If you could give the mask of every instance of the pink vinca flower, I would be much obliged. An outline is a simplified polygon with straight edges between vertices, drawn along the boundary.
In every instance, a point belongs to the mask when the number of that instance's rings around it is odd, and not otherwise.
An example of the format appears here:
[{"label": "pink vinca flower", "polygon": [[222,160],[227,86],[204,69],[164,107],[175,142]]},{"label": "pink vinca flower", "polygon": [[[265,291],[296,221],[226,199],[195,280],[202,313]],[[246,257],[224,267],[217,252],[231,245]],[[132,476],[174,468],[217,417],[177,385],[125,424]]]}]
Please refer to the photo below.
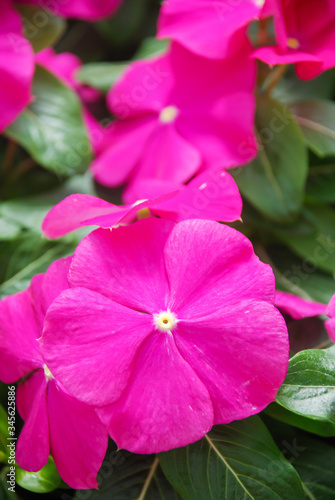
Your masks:
[{"label": "pink vinca flower", "polygon": [[6,298],[0,301],[0,380],[10,384],[21,380],[17,390],[17,404],[19,412],[25,422],[17,443],[16,460],[20,467],[29,471],[38,471],[47,463],[50,451],[62,479],[73,488],[93,488],[97,486],[96,476],[103,460],[107,448],[108,436],[94,409],[69,395],[48,368],[40,352],[38,338],[41,337],[46,310],[61,291],[68,288],[67,274],[71,258],[58,260],[51,265],[47,273],[35,276],[27,290]]},{"label": "pink vinca flower", "polygon": [[76,77],[76,73],[82,65],[81,60],[75,55],[71,53],[66,53],[56,54],[53,48],[46,48],[38,53],[35,57],[36,62],[45,68],[53,74],[65,84],[77,92],[83,104],[83,118],[92,148],[95,154],[99,154],[102,150],[103,146],[108,138],[108,132],[91,113],[88,108],[88,105],[95,102],[100,99],[101,95],[98,91],[82,84]]},{"label": "pink vinca flower", "polygon": [[235,182],[227,172],[220,172],[205,171],[194,179],[186,186],[154,180],[149,180],[139,184],[140,189],[137,197],[138,201],[141,195],[149,198],[155,193],[155,197],[124,206],[117,206],[90,195],[76,194],[69,196],[52,208],[43,221],[42,228],[44,235],[50,238],[58,238],[82,226],[95,225],[105,228],[109,228],[132,222],[139,216],[146,215],[154,215],[177,222],[185,219],[194,218],[231,222],[241,218],[242,200]]},{"label": "pink vinca flower", "polygon": [[335,295],[334,295],[331,300],[328,306],[326,314],[330,318],[329,320],[325,322],[325,325],[328,333],[331,339],[335,342]]},{"label": "pink vinca flower", "polygon": [[296,63],[297,75],[303,79],[314,78],[322,72],[335,66],[335,3],[331,0],[289,0],[267,0],[274,14],[274,18],[277,46],[261,47],[254,53],[256,57],[271,65]]},{"label": "pink vinca flower", "polygon": [[121,0],[48,0],[13,0],[23,4],[36,4],[50,12],[54,15],[69,18],[74,18],[83,19],[89,21],[94,21],[108,17],[115,13],[123,1]]},{"label": "pink vinca flower", "polygon": [[275,300],[275,305],[280,309],[282,313],[286,313],[294,319],[300,319],[322,315],[326,314],[327,305],[310,300],[304,299],[300,297],[290,293],[280,291],[276,291]]},{"label": "pink vinca flower", "polygon": [[213,221],[191,220],[175,223],[161,219],[149,218],[115,230],[98,229],[82,240],[77,249],[70,269],[69,280],[73,289],[62,292],[48,310],[41,345],[48,366],[70,393],[75,394],[84,402],[100,406],[99,412],[117,446],[138,453],[152,453],[186,445],[199,439],[216,424],[227,423],[259,412],[275,399],[277,391],[285,378],[288,362],[288,334],[283,318],[274,306],[274,277],[270,267],[260,262],[247,238],[232,228]]},{"label": "pink vinca flower", "polygon": [[28,41],[24,38],[21,19],[19,15],[8,0],[2,0],[0,3],[0,110],[0,132],[10,125],[24,109],[28,105],[32,98],[31,91],[31,87],[34,71],[34,56],[32,48]]},{"label": "pink vinca flower", "polygon": [[[218,0],[214,1],[202,0],[165,0],[162,6],[158,23],[158,38],[170,38],[178,42],[191,51],[205,57],[221,59],[231,52],[236,42],[234,35],[242,29],[246,28],[251,21],[259,18],[265,0]],[[238,50],[238,45],[234,48]]]},{"label": "pink vinca flower", "polygon": [[202,58],[191,53],[175,42],[168,53],[155,59],[133,62],[108,95],[108,103],[111,110],[118,118],[114,125],[109,148],[92,163],[92,172],[97,181],[108,186],[115,186],[130,180],[136,184],[140,179],[155,178],[180,183],[186,182],[202,168],[221,168],[247,163],[257,152],[256,140],[252,139],[250,149],[246,154],[243,144],[246,138],[254,137],[254,113],[255,105],[253,91],[255,80],[255,63],[249,58],[250,50],[249,42],[245,39],[238,58],[231,57],[218,61]]}]

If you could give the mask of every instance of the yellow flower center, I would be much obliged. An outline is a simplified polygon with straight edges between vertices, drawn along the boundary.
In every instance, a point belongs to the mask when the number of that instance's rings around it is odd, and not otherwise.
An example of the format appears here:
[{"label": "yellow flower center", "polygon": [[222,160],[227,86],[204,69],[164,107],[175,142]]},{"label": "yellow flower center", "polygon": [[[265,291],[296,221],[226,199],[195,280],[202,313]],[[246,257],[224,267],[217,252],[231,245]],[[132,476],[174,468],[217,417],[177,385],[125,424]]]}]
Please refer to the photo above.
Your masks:
[{"label": "yellow flower center", "polygon": [[166,332],[170,332],[176,324],[177,323],[177,319],[173,313],[169,311],[163,311],[165,312],[161,312],[158,314],[154,314],[154,322],[156,329],[162,331]]},{"label": "yellow flower center", "polygon": [[300,45],[299,41],[295,38],[288,38],[287,42],[287,46],[292,49],[297,49],[301,46]]},{"label": "yellow flower center", "polygon": [[166,107],[160,112],[159,118],[161,123],[170,123],[174,121],[177,117],[179,113],[178,107],[171,105]]},{"label": "yellow flower center", "polygon": [[47,381],[48,381],[53,378],[54,378],[51,372],[47,366],[48,365],[44,365],[44,373]]}]

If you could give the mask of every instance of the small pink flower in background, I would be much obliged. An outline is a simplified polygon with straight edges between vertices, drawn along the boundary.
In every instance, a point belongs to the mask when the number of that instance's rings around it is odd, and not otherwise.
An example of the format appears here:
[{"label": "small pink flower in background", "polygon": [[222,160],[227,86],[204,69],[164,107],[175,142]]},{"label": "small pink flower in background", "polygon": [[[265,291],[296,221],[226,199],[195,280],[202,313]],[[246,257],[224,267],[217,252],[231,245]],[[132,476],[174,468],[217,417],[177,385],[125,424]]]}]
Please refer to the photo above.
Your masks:
[{"label": "small pink flower in background", "polygon": [[180,184],[186,182],[202,169],[211,168],[225,168],[247,163],[257,152],[256,139],[252,141],[251,147],[246,155],[243,145],[246,137],[254,137],[254,120],[255,100],[253,94],[255,82],[255,63],[250,58],[251,46],[245,37],[238,58],[231,56],[219,61],[198,57],[174,42],[167,54],[153,59],[133,62],[107,96],[109,107],[118,119],[114,124],[110,136],[110,146],[93,162],[91,170],[97,181],[108,186],[114,186],[131,181],[131,185],[136,185],[140,180],[151,178],[166,180]]},{"label": "small pink flower in background", "polygon": [[23,37],[23,29],[21,19],[19,15],[8,0],[1,0],[0,5],[0,133],[12,123],[30,102],[32,98],[31,89],[35,65],[34,64],[34,56],[32,48],[28,41]]},{"label": "small pink flower in background", "polygon": [[149,218],[113,231],[98,229],[86,237],[78,246],[70,268],[69,281],[73,288],[62,292],[48,310],[40,346],[48,366],[69,392],[87,403],[100,406],[99,414],[108,427],[111,436],[119,447],[138,453],[154,453],[186,445],[203,437],[215,424],[226,423],[258,413],[275,399],[278,388],[284,380],[288,364],[288,336],[284,319],[273,305],[275,292],[274,277],[270,267],[260,262],[247,238],[230,227],[212,221],[190,220],[176,223],[154,218]]},{"label": "small pink flower in background", "polygon": [[289,315],[294,319],[302,319],[308,317],[312,317],[326,314],[327,305],[309,300],[304,299],[300,297],[290,293],[280,291],[276,291],[275,300],[275,305],[280,309],[282,313],[285,313]]},{"label": "small pink flower in background", "polygon": [[77,92],[83,104],[83,118],[89,137],[90,142],[95,154],[99,154],[104,146],[106,140],[108,140],[108,132],[91,113],[88,108],[88,105],[95,102],[100,99],[101,95],[99,91],[84,85],[76,79],[76,73],[82,65],[81,60],[75,55],[71,53],[64,53],[56,54],[53,48],[46,48],[38,53],[35,57],[36,63],[44,67],[58,78],[65,84]]},{"label": "small pink flower in background", "polygon": [[35,4],[41,7],[49,10],[55,15],[70,18],[74,18],[83,19],[89,21],[94,21],[113,15],[122,3],[122,0],[15,0],[17,3],[34,5]]},{"label": "small pink flower in background", "polygon": [[17,443],[16,459],[19,466],[26,470],[36,472],[46,465],[50,452],[62,479],[73,488],[97,488],[96,476],[103,460],[107,446],[107,433],[93,408],[68,395],[64,388],[48,369],[40,352],[38,339],[42,334],[45,312],[60,292],[68,287],[67,275],[71,257],[54,262],[45,274],[35,276],[27,290],[6,298],[0,301],[0,380],[6,383],[13,383],[21,380],[17,390],[17,404],[19,412],[25,422]]},{"label": "small pink flower in background", "polygon": [[42,228],[44,235],[50,238],[58,238],[82,226],[95,225],[105,228],[110,228],[117,225],[133,222],[141,210],[149,208],[151,214],[170,220],[179,221],[189,218],[207,219],[231,222],[241,218],[242,200],[237,187],[232,177],[226,172],[218,172],[206,171],[199,175],[186,186],[155,180],[149,180],[138,184],[139,190],[135,196],[135,192],[129,193],[138,200],[142,197],[147,198],[141,202],[136,202],[131,205],[117,206],[90,195],[75,194],[69,196],[52,208],[43,221]]},{"label": "small pink flower in background", "polygon": [[277,46],[262,47],[255,51],[255,57],[271,65],[296,63],[296,71],[298,76],[303,79],[308,79],[316,77],[322,72],[335,66],[335,3],[331,0],[289,0],[268,0],[265,7],[269,4],[274,14],[274,18]]},{"label": "small pink flower in background", "polygon": [[162,6],[158,23],[158,38],[170,38],[195,53],[202,56],[217,59],[222,59],[231,53],[234,48],[237,52],[239,48],[239,40],[233,36],[242,29],[245,30],[250,22],[259,18],[265,0],[218,0],[214,1],[206,0],[165,0]]},{"label": "small pink flower in background", "polygon": [[335,342],[335,295],[334,295],[331,300],[328,306],[326,314],[330,318],[329,320],[325,322],[325,325],[328,333],[331,339]]}]

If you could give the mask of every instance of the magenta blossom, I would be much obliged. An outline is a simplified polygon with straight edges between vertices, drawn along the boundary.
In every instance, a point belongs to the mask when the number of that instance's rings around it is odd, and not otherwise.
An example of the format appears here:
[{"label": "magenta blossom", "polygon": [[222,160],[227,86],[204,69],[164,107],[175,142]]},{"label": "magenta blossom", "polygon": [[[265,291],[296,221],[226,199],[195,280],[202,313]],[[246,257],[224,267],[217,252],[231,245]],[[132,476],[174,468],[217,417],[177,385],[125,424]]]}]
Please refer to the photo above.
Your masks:
[{"label": "magenta blossom", "polygon": [[246,163],[257,153],[256,141],[252,138],[250,150],[246,153],[243,144],[246,138],[254,137],[254,118],[255,100],[253,94],[255,82],[255,64],[249,57],[251,48],[245,37],[238,58],[228,57],[220,61],[206,59],[195,55],[174,42],[167,54],[156,58],[132,63],[107,96],[110,110],[117,116],[110,138],[110,147],[92,163],[92,172],[97,181],[108,186],[115,186],[131,180],[135,185],[140,179],[155,178],[184,184],[202,168],[224,168]]},{"label": "magenta blossom", "polygon": [[8,0],[1,0],[0,5],[0,106],[1,110],[0,115],[0,132],[10,125],[24,109],[28,105],[32,98],[31,89],[35,65],[34,64],[34,56],[32,48],[28,41],[23,37],[23,29],[21,19],[19,15]]},{"label": "magenta blossom", "polygon": [[74,18],[83,19],[89,21],[94,21],[108,17],[115,13],[121,4],[123,0],[13,0],[18,3],[25,4],[36,4],[49,11],[54,15],[69,18]]},{"label": "magenta blossom", "polygon": [[238,50],[238,44],[234,35],[242,29],[245,29],[250,22],[259,18],[265,0],[218,0],[214,1],[202,0],[165,0],[162,6],[158,23],[158,38],[170,38],[184,46],[191,51],[205,57],[221,59],[231,53],[232,49]]},{"label": "magenta blossom", "polygon": [[28,471],[38,471],[47,463],[50,451],[62,479],[73,488],[93,488],[97,486],[96,476],[103,460],[107,446],[107,433],[93,408],[68,395],[59,381],[53,377],[40,352],[38,338],[41,337],[46,310],[61,291],[69,287],[67,275],[71,258],[59,260],[52,264],[46,274],[35,276],[27,290],[6,298],[0,301],[0,380],[6,383],[13,383],[22,379],[17,390],[17,404],[19,413],[26,422],[17,442],[16,460],[19,466]]},{"label": "magenta blossom", "polygon": [[300,319],[322,315],[325,315],[326,313],[327,306],[324,304],[304,299],[300,297],[290,293],[280,291],[276,291],[275,300],[275,305],[280,309],[282,313],[286,313],[294,319]]},{"label": "magenta blossom", "polygon": [[273,274],[269,266],[260,262],[247,238],[232,228],[213,221],[191,220],[175,223],[161,219],[149,218],[115,230],[98,229],[82,240],[77,249],[70,268],[69,281],[73,289],[62,292],[48,310],[41,342],[42,352],[50,369],[69,391],[84,402],[100,406],[99,414],[108,427],[111,436],[119,447],[138,453],[154,453],[186,445],[199,439],[216,424],[226,423],[258,413],[274,400],[278,389],[284,380],[288,364],[288,334],[284,320],[273,304],[275,291]]},{"label": "magenta blossom", "polygon": [[100,99],[101,95],[99,91],[82,84],[76,77],[76,73],[82,65],[81,60],[75,55],[71,53],[66,53],[56,54],[53,48],[46,48],[38,53],[35,57],[36,62],[52,73],[66,85],[77,92],[83,104],[83,118],[92,148],[95,154],[99,154],[104,146],[106,140],[108,140],[108,132],[89,111],[88,105],[95,102]]},{"label": "magenta blossom", "polygon": [[303,79],[314,78],[322,72],[335,66],[335,2],[331,0],[288,0],[266,0],[274,14],[274,20],[277,45],[259,48],[254,56],[271,65],[296,63],[296,71],[298,76]]},{"label": "magenta blossom", "polygon": [[[151,212],[147,215],[156,215],[169,220],[178,221],[190,218],[209,219],[230,222],[240,219],[242,208],[242,200],[235,182],[227,172],[220,172],[205,171],[194,179],[186,186],[154,180],[149,180],[139,184],[138,200],[140,196],[150,197],[155,193],[156,197],[124,206],[117,206],[90,195],[77,194],[69,196],[52,208],[43,221],[42,228],[44,235],[50,238],[58,238],[82,226],[95,225],[105,228],[109,228],[132,222],[147,209]],[[135,196],[134,192],[129,194]]]},{"label": "magenta blossom", "polygon": [[326,320],[325,325],[328,333],[331,339],[335,342],[335,295],[334,295],[331,300],[328,306],[326,314],[331,319],[327,321]]}]

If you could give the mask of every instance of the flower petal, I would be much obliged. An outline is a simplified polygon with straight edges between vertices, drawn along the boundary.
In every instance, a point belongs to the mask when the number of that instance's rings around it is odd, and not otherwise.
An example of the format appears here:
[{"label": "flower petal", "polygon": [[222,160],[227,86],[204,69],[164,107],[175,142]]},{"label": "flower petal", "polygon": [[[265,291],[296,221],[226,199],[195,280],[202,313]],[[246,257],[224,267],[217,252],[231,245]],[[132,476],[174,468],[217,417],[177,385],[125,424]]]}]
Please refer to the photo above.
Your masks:
[{"label": "flower petal", "polygon": [[6,383],[12,383],[17,381],[30,372],[35,369],[43,366],[43,362],[39,352],[39,348],[37,340],[41,334],[40,326],[31,303],[30,289],[5,298],[0,301],[0,315],[1,319],[0,326],[0,380]]},{"label": "flower petal", "polygon": [[21,432],[17,443],[16,458],[18,465],[25,470],[36,472],[42,468],[47,463],[49,456],[49,429],[47,403],[47,382],[43,370],[39,370],[18,386],[17,395],[17,402],[21,414],[25,420],[25,424]]},{"label": "flower petal", "polygon": [[108,131],[109,137],[109,147],[94,160],[90,167],[93,177],[102,184],[108,186],[116,186],[125,182],[129,177],[132,171],[136,166],[140,159],[147,142],[156,126],[155,114],[124,121],[119,121],[113,124],[113,129]]},{"label": "flower petal", "polygon": [[170,299],[169,308],[180,318],[200,317],[210,314],[220,308],[223,303],[231,303],[248,298],[273,302],[275,289],[273,272],[269,266],[259,261],[255,254],[251,242],[243,235],[230,227],[211,221],[189,220],[178,223],[171,232],[164,250],[166,268],[170,285]]},{"label": "flower petal", "polygon": [[237,419],[242,419],[261,411],[271,402],[275,400],[276,394],[285,377],[288,365],[289,351],[288,334],[285,321],[275,307],[264,302],[245,300],[231,304],[226,304],[214,313],[202,318],[179,322],[174,335],[177,347],[184,358],[194,370],[207,388],[213,401],[215,416],[215,424],[228,423]]},{"label": "flower petal", "polygon": [[97,482],[96,477],[105,455],[108,442],[108,434],[95,412],[94,408],[78,401],[64,392],[52,379],[49,383],[48,396],[48,402],[51,452],[58,471],[63,480],[72,488],[79,489],[97,488]]},{"label": "flower petal", "polygon": [[84,289],[69,290],[61,294],[53,303],[48,310],[45,321],[45,327],[40,343],[42,355],[51,372],[70,394],[84,402],[96,405],[105,405],[115,401],[121,394],[129,380],[131,374],[133,361],[139,347],[144,340],[153,331],[153,321],[150,315],[137,312],[122,306],[108,299],[97,293]]},{"label": "flower petal", "polygon": [[138,354],[130,383],[122,396],[116,403],[98,411],[102,416],[103,420],[109,422],[108,428],[111,436],[120,448],[126,449],[135,453],[155,453],[187,445],[201,438],[211,429],[213,422],[213,409],[211,400],[205,387],[179,353],[172,336],[161,332],[157,332],[146,340]]},{"label": "flower petal", "polygon": [[275,306],[283,312],[288,314],[294,319],[301,319],[303,318],[317,316],[326,314],[327,305],[309,300],[304,299],[296,295],[280,291],[276,291],[275,300]]},{"label": "flower petal", "polygon": [[169,292],[168,283],[164,264],[163,249],[167,238],[175,223],[149,218],[137,222],[128,226],[111,230],[98,229],[84,238],[77,248],[71,267],[69,281],[73,287],[84,287],[97,292],[121,304],[134,309],[151,313],[156,313],[165,309]]}]

